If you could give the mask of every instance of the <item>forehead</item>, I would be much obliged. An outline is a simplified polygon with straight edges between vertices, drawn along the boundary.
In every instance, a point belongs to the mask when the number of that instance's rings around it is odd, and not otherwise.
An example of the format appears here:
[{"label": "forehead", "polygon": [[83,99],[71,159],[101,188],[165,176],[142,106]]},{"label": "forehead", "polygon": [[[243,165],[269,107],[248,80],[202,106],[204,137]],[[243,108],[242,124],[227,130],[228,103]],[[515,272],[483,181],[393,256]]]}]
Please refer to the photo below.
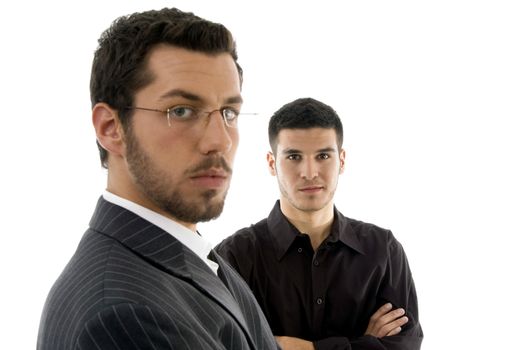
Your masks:
[{"label": "forehead", "polygon": [[235,96],[240,94],[240,86],[239,75],[233,58],[227,53],[223,53],[212,55],[163,44],[152,49],[147,62],[147,69],[153,76],[153,81],[142,89],[163,96],[176,89],[181,89],[204,98],[222,98]]},{"label": "forehead", "polygon": [[335,129],[317,128],[310,128],[308,129],[283,129],[278,133],[277,142],[277,148],[278,152],[286,151],[292,149],[306,153],[311,152],[315,152],[320,149],[334,148],[334,150],[338,150],[337,143],[337,137]]}]

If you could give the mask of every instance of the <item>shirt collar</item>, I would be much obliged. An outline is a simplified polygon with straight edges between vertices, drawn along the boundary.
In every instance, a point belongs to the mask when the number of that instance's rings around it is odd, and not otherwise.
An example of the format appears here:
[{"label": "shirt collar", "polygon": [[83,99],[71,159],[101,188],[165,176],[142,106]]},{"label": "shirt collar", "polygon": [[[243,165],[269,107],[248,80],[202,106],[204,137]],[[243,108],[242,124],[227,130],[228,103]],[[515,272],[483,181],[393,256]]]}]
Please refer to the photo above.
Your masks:
[{"label": "shirt collar", "polygon": [[331,230],[329,241],[335,241],[339,240],[350,248],[356,251],[361,254],[365,254],[363,247],[356,233],[354,232],[351,221],[340,212],[334,206],[334,221]]},{"label": "shirt collar", "polygon": [[103,192],[103,198],[107,201],[122,207],[132,212],[162,229],[178,240],[198,256],[217,274],[218,265],[207,258],[208,255],[213,248],[212,244],[201,237],[198,233],[191,230],[173,220],[140,205],[112,193],[107,190]]},{"label": "shirt collar", "polygon": [[301,234],[288,220],[281,211],[280,206],[280,202],[278,199],[275,204],[268,217],[267,223],[270,235],[273,239],[277,252],[277,256],[278,260],[281,260],[285,254],[296,238],[298,236]]},{"label": "shirt collar", "polygon": [[[296,227],[291,224],[281,211],[280,206],[280,202],[278,199],[268,217],[267,222],[270,234],[273,238],[276,245],[278,260],[281,260],[296,238],[302,234]],[[359,253],[364,254],[363,246],[354,232],[350,221],[334,207],[334,221],[332,225],[331,231],[327,240],[329,242],[335,242],[340,241],[347,246]]]}]

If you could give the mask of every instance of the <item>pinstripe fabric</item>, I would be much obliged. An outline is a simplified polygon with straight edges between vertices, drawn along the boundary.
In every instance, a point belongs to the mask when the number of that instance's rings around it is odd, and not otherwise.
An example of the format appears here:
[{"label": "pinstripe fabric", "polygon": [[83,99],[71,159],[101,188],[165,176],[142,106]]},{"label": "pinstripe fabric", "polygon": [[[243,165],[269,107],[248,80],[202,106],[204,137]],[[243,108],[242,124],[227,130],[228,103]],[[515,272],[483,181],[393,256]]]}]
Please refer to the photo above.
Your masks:
[{"label": "pinstripe fabric", "polygon": [[277,345],[260,309],[246,284],[218,255],[211,254],[220,265],[217,277],[199,257],[166,232],[129,211],[100,198],[89,228],[82,239],[76,252],[49,293],[41,319],[37,346],[38,350],[86,349],[276,349]]}]

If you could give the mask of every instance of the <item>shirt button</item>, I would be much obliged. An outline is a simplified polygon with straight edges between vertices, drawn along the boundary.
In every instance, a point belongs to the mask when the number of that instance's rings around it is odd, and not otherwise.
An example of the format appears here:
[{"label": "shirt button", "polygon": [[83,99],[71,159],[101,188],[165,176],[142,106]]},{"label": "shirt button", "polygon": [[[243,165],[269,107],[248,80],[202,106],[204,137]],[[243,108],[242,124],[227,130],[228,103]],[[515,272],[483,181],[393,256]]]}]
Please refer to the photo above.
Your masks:
[{"label": "shirt button", "polygon": [[314,260],[313,264],[315,265],[313,266],[319,266],[319,261],[318,260]]},{"label": "shirt button", "polygon": [[298,253],[302,253],[302,248],[300,248],[302,247],[298,248],[297,252],[298,250]]},{"label": "shirt button", "polygon": [[321,298],[317,298],[316,302],[319,306],[320,305],[323,303],[323,299]]}]

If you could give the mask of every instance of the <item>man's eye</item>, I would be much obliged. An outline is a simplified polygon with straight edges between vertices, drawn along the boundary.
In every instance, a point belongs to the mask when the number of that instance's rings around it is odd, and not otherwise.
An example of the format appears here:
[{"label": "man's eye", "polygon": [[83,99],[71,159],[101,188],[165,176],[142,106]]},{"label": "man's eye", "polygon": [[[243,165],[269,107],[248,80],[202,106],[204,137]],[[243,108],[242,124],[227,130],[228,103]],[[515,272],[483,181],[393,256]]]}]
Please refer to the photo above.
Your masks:
[{"label": "man's eye", "polygon": [[194,110],[192,108],[183,106],[176,106],[171,108],[170,108],[168,112],[170,118],[175,120],[179,119],[180,120],[189,119],[193,118],[196,114]]},{"label": "man's eye", "polygon": [[324,159],[325,160],[330,158],[330,156],[328,154],[324,153],[320,154],[319,157],[320,159]]},{"label": "man's eye", "polygon": [[225,108],[223,109],[222,110],[222,114],[226,121],[234,121],[238,117],[239,113],[238,111],[231,108]]},{"label": "man's eye", "polygon": [[289,155],[288,154],[287,159],[292,160],[299,160],[301,159],[300,155],[294,154],[290,154],[292,155]]}]

